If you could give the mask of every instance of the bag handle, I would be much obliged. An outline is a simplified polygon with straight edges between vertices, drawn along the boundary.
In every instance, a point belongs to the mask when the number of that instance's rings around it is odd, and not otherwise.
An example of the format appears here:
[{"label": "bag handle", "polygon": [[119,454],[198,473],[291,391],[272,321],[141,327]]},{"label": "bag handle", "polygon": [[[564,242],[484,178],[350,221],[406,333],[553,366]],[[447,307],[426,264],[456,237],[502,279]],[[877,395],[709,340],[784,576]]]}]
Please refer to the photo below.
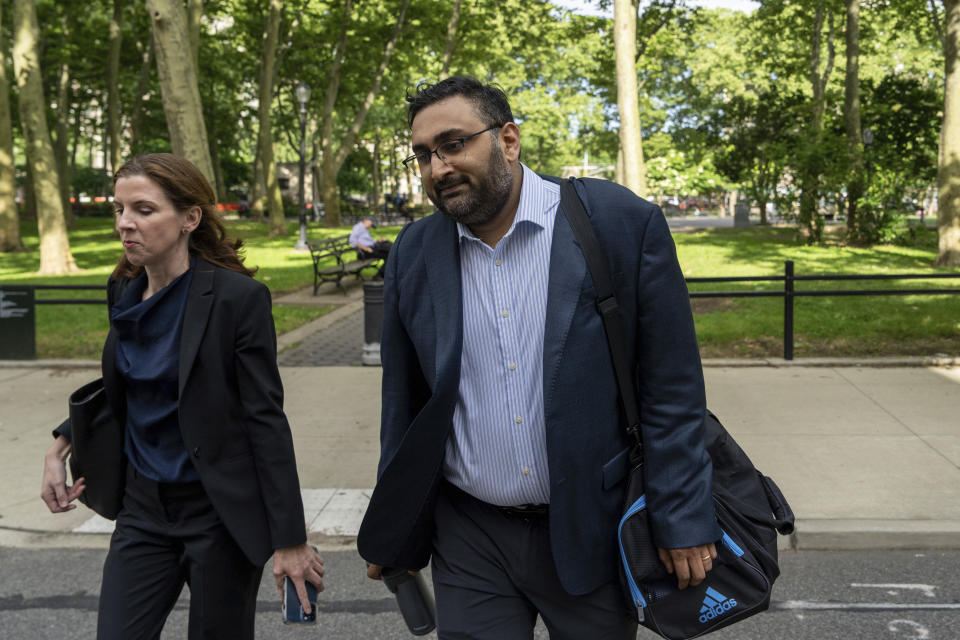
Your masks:
[{"label": "bag handle", "polygon": [[642,434],[640,424],[639,406],[628,357],[623,321],[616,298],[611,277],[602,250],[583,203],[574,186],[575,177],[561,182],[561,196],[560,207],[570,225],[579,244],[597,293],[595,304],[602,318],[616,378],[621,402],[627,420],[626,433],[635,447],[633,455],[637,457],[633,464],[642,463]]}]

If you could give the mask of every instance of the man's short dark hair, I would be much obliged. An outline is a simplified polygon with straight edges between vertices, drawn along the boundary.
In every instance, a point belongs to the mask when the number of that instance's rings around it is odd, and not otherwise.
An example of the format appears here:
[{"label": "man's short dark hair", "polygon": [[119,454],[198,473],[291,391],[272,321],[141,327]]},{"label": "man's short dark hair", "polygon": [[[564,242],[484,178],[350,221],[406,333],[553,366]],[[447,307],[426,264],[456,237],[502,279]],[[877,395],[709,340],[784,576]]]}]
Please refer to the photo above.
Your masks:
[{"label": "man's short dark hair", "polygon": [[406,99],[408,103],[408,126],[412,126],[415,116],[424,108],[451,97],[461,96],[472,102],[478,114],[487,126],[500,126],[513,121],[513,115],[506,95],[503,90],[494,85],[484,85],[474,77],[460,76],[453,76],[434,84],[423,82],[418,84],[413,94],[407,93]]}]

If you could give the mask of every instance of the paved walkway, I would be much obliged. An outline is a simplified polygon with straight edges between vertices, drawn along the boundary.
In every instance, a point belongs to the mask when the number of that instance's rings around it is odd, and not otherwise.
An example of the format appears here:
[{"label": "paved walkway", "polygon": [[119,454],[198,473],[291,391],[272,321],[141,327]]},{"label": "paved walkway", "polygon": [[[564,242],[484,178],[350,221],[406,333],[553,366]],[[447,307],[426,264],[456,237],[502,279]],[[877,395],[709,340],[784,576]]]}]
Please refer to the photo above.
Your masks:
[{"label": "paved walkway", "polygon": [[278,361],[281,366],[361,366],[361,358],[364,335],[364,313],[362,308],[337,319],[335,323],[305,338],[295,346],[285,350],[279,354]]}]

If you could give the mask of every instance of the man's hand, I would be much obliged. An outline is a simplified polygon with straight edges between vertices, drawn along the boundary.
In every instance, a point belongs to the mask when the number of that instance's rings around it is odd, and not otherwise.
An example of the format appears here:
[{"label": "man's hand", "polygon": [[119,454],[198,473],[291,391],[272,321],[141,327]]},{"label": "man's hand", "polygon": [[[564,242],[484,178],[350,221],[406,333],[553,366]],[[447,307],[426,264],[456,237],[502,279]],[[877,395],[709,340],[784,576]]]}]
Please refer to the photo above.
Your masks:
[{"label": "man's hand", "polygon": [[374,248],[366,246],[362,245],[358,245],[359,248],[364,252],[368,253],[372,253]]},{"label": "man's hand", "polygon": [[311,610],[305,587],[305,581],[309,581],[320,592],[324,590],[323,580],[324,570],[323,558],[317,553],[308,544],[304,544],[275,550],[273,561],[273,571],[279,595],[283,597],[283,587],[284,577],[290,577],[294,584],[301,604],[305,613],[310,614]]},{"label": "man's hand", "polygon": [[380,565],[375,564],[367,563],[367,577],[376,580],[380,580],[383,567]]},{"label": "man's hand", "polygon": [[658,548],[659,559],[663,563],[670,574],[676,574],[679,589],[685,589],[688,585],[697,586],[705,579],[706,575],[712,568],[713,561],[717,556],[715,545],[711,544],[679,549],[666,549]]},{"label": "man's hand", "polygon": [[85,479],[81,477],[70,488],[66,484],[66,460],[71,450],[71,443],[62,435],[56,438],[45,454],[42,479],[41,494],[42,499],[52,513],[65,512],[76,508],[76,504],[71,504],[85,490]]}]

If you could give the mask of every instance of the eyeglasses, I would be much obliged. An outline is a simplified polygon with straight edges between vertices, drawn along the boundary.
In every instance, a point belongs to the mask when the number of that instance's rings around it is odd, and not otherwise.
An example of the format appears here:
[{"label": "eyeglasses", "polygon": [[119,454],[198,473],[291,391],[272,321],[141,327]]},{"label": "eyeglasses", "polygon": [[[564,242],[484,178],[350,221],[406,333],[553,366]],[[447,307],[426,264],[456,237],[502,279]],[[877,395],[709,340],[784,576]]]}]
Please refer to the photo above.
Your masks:
[{"label": "eyeglasses", "polygon": [[495,125],[470,135],[445,141],[432,150],[419,152],[404,159],[402,164],[408,169],[413,169],[419,172],[427,171],[430,167],[433,155],[449,165],[453,165],[458,157],[463,153],[466,142],[488,131],[499,129],[504,125]]}]

